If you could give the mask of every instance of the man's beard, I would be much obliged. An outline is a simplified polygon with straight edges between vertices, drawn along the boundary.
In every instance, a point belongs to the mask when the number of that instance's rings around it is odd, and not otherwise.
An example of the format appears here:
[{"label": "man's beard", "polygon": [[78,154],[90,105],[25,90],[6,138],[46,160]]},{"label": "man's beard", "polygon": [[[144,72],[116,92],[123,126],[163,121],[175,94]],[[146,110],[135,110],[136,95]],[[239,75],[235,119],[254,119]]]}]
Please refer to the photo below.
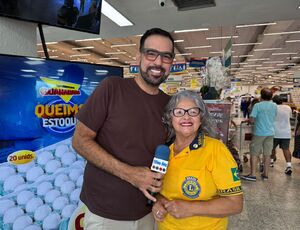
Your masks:
[{"label": "man's beard", "polygon": [[[166,72],[164,68],[160,67],[148,67],[146,71],[142,71],[140,68],[140,71],[141,75],[145,82],[150,85],[153,86],[157,87],[158,86],[163,82],[165,81],[168,76],[164,73]],[[152,68],[155,69],[160,69],[163,75],[159,77],[158,78],[149,76],[148,71],[149,73]]]}]

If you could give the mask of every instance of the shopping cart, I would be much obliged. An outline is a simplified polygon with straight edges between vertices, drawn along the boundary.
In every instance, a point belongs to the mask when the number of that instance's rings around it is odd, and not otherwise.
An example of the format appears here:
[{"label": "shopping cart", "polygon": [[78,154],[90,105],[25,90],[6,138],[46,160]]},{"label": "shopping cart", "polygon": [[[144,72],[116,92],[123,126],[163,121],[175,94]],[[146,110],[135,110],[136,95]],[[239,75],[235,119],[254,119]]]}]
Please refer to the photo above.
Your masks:
[{"label": "shopping cart", "polygon": [[[239,145],[239,151],[244,163],[247,163],[248,161],[248,156],[246,156],[250,154],[250,146],[252,138],[252,133],[254,126],[247,121],[241,121],[240,126]],[[261,153],[259,156],[259,171],[262,173],[264,170],[264,163],[263,156]]]},{"label": "shopping cart", "polygon": [[249,162],[248,161],[247,153],[248,155],[250,151],[250,145],[252,138],[252,130],[253,126],[247,121],[241,121],[240,125],[239,126],[239,147],[240,156],[241,156],[244,162],[245,163]]}]

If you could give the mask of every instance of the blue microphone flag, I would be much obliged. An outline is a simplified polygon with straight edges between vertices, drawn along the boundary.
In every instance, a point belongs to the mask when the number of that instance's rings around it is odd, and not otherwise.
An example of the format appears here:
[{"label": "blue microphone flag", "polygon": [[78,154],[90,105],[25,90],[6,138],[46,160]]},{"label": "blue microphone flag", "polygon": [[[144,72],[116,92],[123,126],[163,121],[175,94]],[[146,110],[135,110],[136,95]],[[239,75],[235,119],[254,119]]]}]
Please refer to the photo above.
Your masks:
[{"label": "blue microphone flag", "polygon": [[155,151],[155,155],[152,163],[151,168],[152,171],[159,172],[165,174],[168,166],[168,163],[170,151],[168,146],[164,145],[158,145]]}]

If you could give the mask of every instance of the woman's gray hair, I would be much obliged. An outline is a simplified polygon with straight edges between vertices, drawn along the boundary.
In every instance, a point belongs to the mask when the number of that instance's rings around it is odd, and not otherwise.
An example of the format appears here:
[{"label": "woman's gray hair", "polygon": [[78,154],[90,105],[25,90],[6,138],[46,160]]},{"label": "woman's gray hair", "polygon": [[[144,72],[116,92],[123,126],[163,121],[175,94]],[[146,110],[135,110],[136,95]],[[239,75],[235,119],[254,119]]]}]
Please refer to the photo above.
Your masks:
[{"label": "woman's gray hair", "polygon": [[216,137],[216,133],[214,128],[213,127],[213,123],[204,103],[200,95],[199,95],[195,92],[187,90],[185,90],[173,95],[167,105],[166,105],[163,117],[163,121],[167,128],[168,134],[168,139],[166,140],[171,141],[175,136],[175,131],[172,125],[171,118],[172,110],[176,107],[181,100],[185,98],[190,99],[192,99],[195,103],[200,109],[200,114],[201,124],[199,129],[207,135],[211,137]]}]

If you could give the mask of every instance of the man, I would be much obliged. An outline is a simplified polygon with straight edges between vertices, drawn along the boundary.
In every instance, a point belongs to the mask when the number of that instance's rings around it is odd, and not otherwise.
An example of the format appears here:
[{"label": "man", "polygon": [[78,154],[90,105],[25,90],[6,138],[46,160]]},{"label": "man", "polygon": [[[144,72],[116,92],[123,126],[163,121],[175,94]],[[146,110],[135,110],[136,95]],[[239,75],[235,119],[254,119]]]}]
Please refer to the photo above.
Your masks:
[{"label": "man", "polygon": [[290,140],[291,136],[291,132],[290,119],[292,115],[292,111],[290,107],[290,106],[282,104],[283,100],[282,99],[279,95],[275,95],[273,98],[273,103],[274,101],[277,105],[277,115],[275,121],[275,131],[273,148],[271,157],[271,161],[270,166],[273,167],[274,165],[274,159],[276,159],[276,147],[279,145],[283,152],[287,165],[285,172],[287,175],[291,175],[292,173],[291,157],[291,153],[289,149]]},{"label": "man", "polygon": [[[267,88],[263,88],[261,91],[261,101],[255,104],[250,115],[250,122],[254,124],[254,131],[252,139],[250,146],[250,162],[251,172],[249,175],[245,175],[241,176],[242,179],[252,181],[256,181],[256,170],[258,157],[263,149],[264,163],[265,166],[270,164],[270,156],[272,151],[273,145],[274,127],[274,123],[276,116],[277,112],[277,108],[276,104],[271,101],[273,94],[271,90]],[[264,169],[261,175],[263,180],[268,180],[268,167],[264,167]]]},{"label": "man", "polygon": [[151,207],[146,207],[147,199],[157,201],[150,192],[160,192],[162,185],[162,174],[151,172],[149,168],[152,162],[157,145],[165,143],[166,134],[162,121],[163,110],[170,97],[157,88],[169,75],[174,57],[174,41],[168,32],[155,27],[145,32],[140,41],[140,48],[137,58],[141,74],[137,78],[125,79],[117,77],[111,77],[103,80],[79,112],[77,118],[79,119],[73,138],[73,146],[81,156],[87,159],[87,164],[85,169],[83,186],[80,198],[87,206],[84,223],[84,230],[116,229],[129,230],[141,229],[146,230],[153,229],[153,217],[151,213]]}]

